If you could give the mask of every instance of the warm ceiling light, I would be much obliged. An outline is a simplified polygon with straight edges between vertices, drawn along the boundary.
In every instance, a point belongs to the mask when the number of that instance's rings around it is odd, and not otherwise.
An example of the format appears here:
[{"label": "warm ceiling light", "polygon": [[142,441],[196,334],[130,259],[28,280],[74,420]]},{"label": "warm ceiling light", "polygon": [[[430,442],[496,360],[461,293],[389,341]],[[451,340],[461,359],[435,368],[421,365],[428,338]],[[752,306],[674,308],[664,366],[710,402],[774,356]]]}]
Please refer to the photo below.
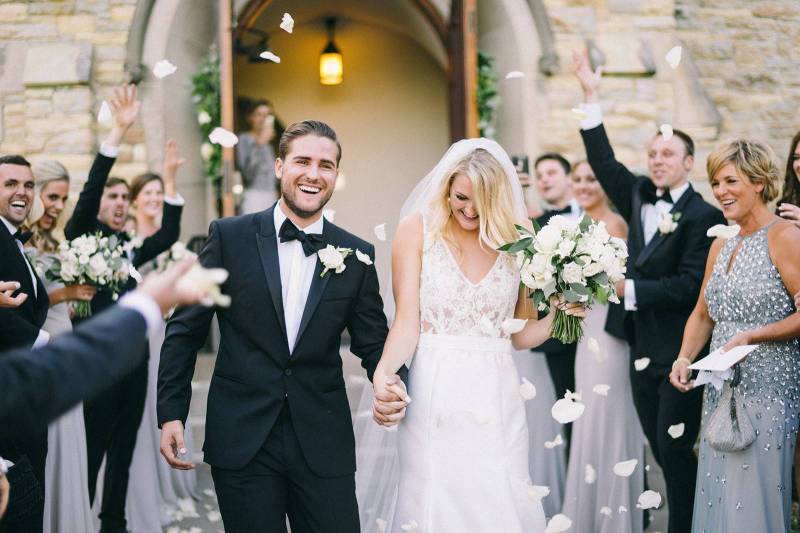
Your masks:
[{"label": "warm ceiling light", "polygon": [[337,85],[342,83],[343,79],[343,60],[341,52],[336,46],[334,42],[334,32],[336,20],[332,18],[326,19],[326,24],[328,35],[328,43],[320,55],[320,63],[319,67],[321,84],[326,85]]}]

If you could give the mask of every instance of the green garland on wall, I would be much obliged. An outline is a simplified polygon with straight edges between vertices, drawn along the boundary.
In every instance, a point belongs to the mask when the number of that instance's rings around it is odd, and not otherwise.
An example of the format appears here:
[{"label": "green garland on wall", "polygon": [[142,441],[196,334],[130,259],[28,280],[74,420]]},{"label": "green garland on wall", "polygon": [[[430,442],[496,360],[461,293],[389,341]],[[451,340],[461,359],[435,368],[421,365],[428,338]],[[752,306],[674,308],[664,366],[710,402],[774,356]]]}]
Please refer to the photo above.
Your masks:
[{"label": "green garland on wall", "polygon": [[478,79],[476,95],[479,119],[478,124],[480,135],[487,138],[494,139],[496,132],[496,113],[500,103],[500,97],[497,88],[498,77],[496,69],[495,58],[482,52],[478,52]]},{"label": "green garland on wall", "polygon": [[219,57],[215,46],[213,46],[197,72],[192,78],[192,97],[197,115],[197,119],[204,141],[201,146],[201,155],[203,159],[206,177],[217,185],[221,179],[222,150],[220,145],[209,143],[208,136],[213,129],[221,125]]}]

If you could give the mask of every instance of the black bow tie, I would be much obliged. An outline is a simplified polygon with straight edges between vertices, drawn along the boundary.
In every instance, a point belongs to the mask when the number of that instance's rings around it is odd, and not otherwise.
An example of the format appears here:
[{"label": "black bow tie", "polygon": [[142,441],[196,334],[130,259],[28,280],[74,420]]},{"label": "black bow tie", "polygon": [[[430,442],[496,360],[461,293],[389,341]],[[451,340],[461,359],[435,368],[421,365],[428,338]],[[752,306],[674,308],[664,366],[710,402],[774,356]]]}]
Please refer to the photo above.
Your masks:
[{"label": "black bow tie", "polygon": [[303,231],[299,229],[288,219],[286,219],[279,230],[279,238],[281,243],[296,240],[300,241],[304,252],[307,257],[315,253],[324,246],[322,235],[318,234],[307,234]]},{"label": "black bow tie", "polygon": [[31,238],[32,234],[32,232],[28,231],[23,232],[22,230],[18,229],[17,230],[13,236],[14,239],[20,241],[23,245]]},{"label": "black bow tie", "polygon": [[567,205],[567,206],[561,209],[553,209],[548,212],[553,215],[551,216],[560,215],[571,214],[572,212],[572,207],[571,205]]},{"label": "black bow tie", "polygon": [[655,205],[659,200],[672,204],[674,204],[674,202],[670,192],[663,192],[660,196],[655,187],[650,188],[646,186],[642,191],[642,200],[647,203]]}]

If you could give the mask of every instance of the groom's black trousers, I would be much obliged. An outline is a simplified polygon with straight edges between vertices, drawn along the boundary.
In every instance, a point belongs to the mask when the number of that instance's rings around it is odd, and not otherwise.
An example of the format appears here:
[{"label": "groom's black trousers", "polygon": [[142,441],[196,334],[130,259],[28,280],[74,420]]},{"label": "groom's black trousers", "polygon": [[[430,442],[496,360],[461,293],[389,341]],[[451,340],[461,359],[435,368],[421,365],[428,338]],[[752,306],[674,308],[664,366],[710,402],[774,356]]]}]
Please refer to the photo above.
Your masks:
[{"label": "groom's black trousers", "polygon": [[325,478],[314,475],[306,462],[292,424],[288,403],[283,408],[266,441],[252,461],[240,470],[228,470],[212,467],[212,475],[226,533],[273,533],[286,532],[286,518],[288,515],[292,533],[360,533],[354,474],[340,477]]}]

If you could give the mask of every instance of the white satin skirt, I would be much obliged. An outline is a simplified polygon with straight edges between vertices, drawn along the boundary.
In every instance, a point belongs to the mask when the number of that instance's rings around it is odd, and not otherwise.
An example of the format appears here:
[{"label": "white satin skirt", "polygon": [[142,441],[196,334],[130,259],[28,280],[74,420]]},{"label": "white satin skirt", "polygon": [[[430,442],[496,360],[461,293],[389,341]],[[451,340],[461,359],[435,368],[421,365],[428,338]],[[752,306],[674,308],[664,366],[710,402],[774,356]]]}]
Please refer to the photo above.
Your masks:
[{"label": "white satin skirt", "polygon": [[546,524],[541,502],[529,495],[529,441],[524,404],[520,392],[520,382],[512,356],[512,346],[508,339],[422,334],[409,372],[409,391],[412,401],[398,431],[400,474],[397,505],[391,525],[392,531],[401,532],[411,528],[419,533],[539,533],[545,531]]}]

